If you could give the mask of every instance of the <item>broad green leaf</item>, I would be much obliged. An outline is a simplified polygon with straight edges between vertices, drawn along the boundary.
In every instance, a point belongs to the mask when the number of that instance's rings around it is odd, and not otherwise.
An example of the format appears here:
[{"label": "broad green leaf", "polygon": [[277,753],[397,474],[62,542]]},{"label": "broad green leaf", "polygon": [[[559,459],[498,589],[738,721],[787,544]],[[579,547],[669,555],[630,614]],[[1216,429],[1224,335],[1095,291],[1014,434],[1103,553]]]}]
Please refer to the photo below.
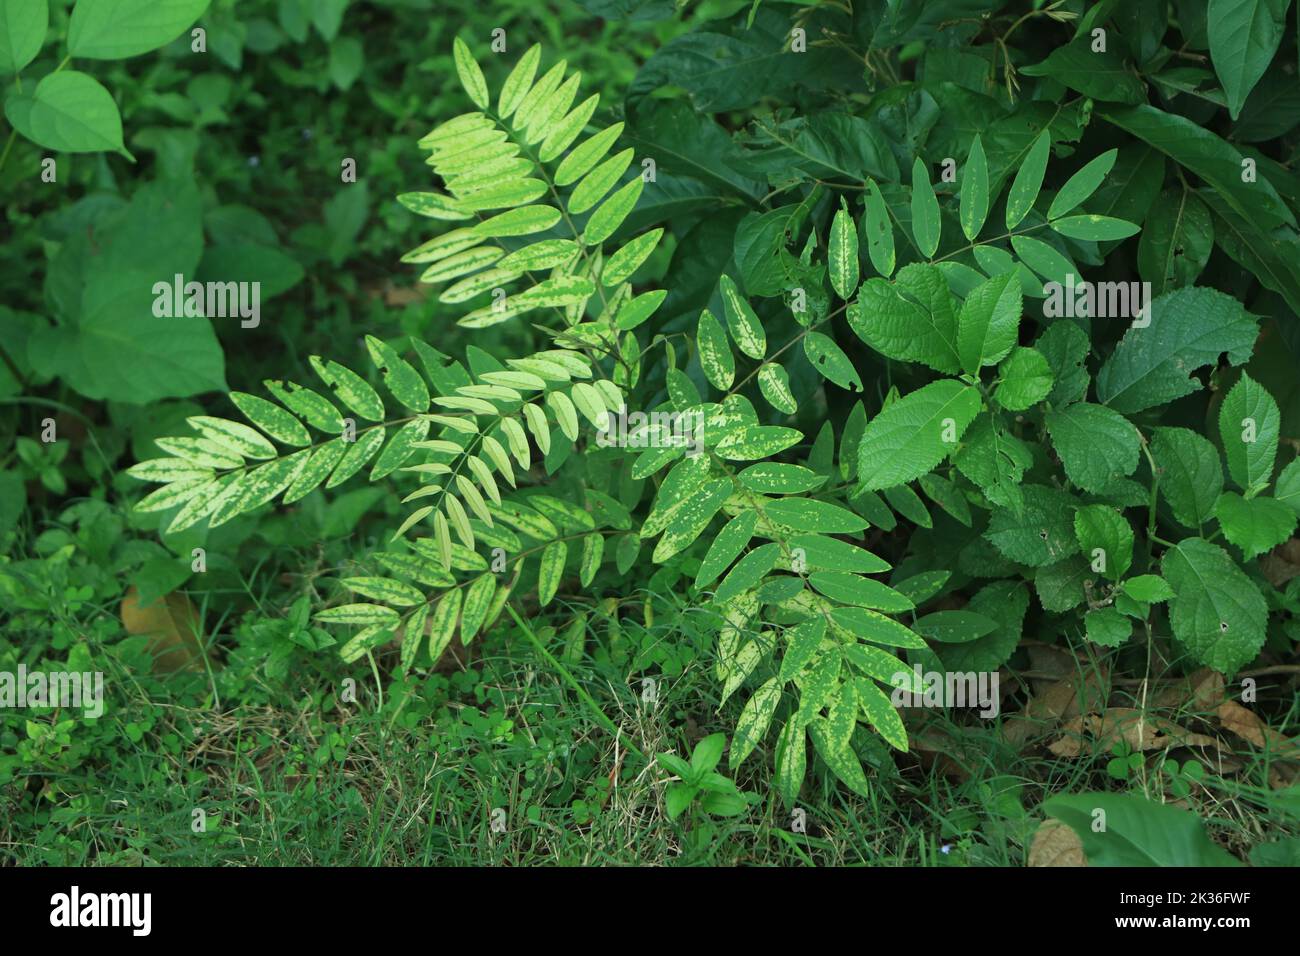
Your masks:
[{"label": "broad green leaf", "polygon": [[48,27],[48,0],[0,0],[0,76],[18,73],[35,59],[44,43]]},{"label": "broad green leaf", "polygon": [[874,180],[868,178],[865,199],[864,230],[867,240],[869,257],[873,266],[881,276],[888,278],[894,271],[896,259],[892,224],[888,208]]},{"label": "broad green leaf", "polygon": [[1053,446],[1069,479],[1084,490],[1099,493],[1118,479],[1128,476],[1136,470],[1140,448],[1140,437],[1135,427],[1122,415],[1108,407],[1079,401],[1063,409],[1050,411],[1045,418],[1045,424]]},{"label": "broad green leaf", "polygon": [[1291,461],[1280,473],[1275,486],[1274,495],[1275,499],[1284,503],[1300,514],[1300,458]]},{"label": "broad green leaf", "polygon": [[872,490],[888,488],[910,481],[931,470],[957,447],[963,433],[981,410],[979,389],[951,380],[940,380],[922,387],[891,405],[869,422],[859,445],[858,475],[863,487]]},{"label": "broad green leaf", "polygon": [[1113,581],[1118,581],[1124,577],[1132,562],[1134,536],[1132,528],[1127,519],[1117,510],[1106,505],[1094,504],[1081,507],[1075,512],[1074,525],[1076,538],[1085,558],[1090,564],[1094,571]]},{"label": "broad green leaf", "polygon": [[77,0],[68,27],[68,48],[72,57],[94,59],[122,59],[151,51],[176,39],[208,9],[210,0]]},{"label": "broad green leaf", "polygon": [[1265,236],[1280,225],[1296,226],[1295,216],[1266,176],[1248,183],[1242,177],[1242,154],[1205,124],[1146,105],[1122,108],[1098,107],[1093,114],[1151,145],[1200,178],[1211,188],[1202,195],[1221,199],[1231,211]]},{"label": "broad green leaf", "polygon": [[1033,206],[1040,192],[1051,150],[1051,138],[1048,130],[1044,129],[1038,136],[1018,170],[1007,197],[1005,219],[1007,230],[1012,230],[1021,222]]},{"label": "broad green leaf", "polygon": [[453,42],[453,56],[456,69],[460,82],[475,105],[481,109],[486,109],[490,101],[487,86],[481,69],[475,60],[467,44],[458,35]]},{"label": "broad green leaf", "polygon": [[1015,273],[1007,273],[989,279],[974,289],[967,297],[958,315],[957,348],[963,370],[970,374],[977,374],[982,365],[992,365],[1002,360],[1016,344],[1022,306],[1021,288]]},{"label": "broad green leaf", "polygon": [[1210,518],[1225,483],[1218,451],[1210,441],[1190,429],[1160,426],[1154,430],[1150,451],[1159,471],[1159,492],[1168,504],[1175,518],[1186,527],[1198,529]]},{"label": "broad green leaf", "polygon": [[829,238],[828,257],[831,285],[842,300],[849,300],[856,291],[859,279],[858,242],[856,227],[848,211],[846,203],[841,199],[841,208],[837,210],[833,219]]},{"label": "broad green leaf", "polygon": [[1097,400],[1125,414],[1168,403],[1200,389],[1200,382],[1190,376],[1204,365],[1214,364],[1225,351],[1230,364],[1239,365],[1249,359],[1259,333],[1256,319],[1233,297],[1215,289],[1179,289],[1156,298],[1149,306],[1149,324],[1131,326],[1097,376]]},{"label": "broad green leaf", "polygon": [[1019,512],[1000,507],[994,509],[985,536],[1003,556],[1018,563],[1038,567],[1056,563],[1078,552],[1079,548],[1074,529],[1073,515],[1076,500],[1064,492],[1042,485],[1027,484],[1022,487],[1024,506]]},{"label": "broad green leaf", "polygon": [[1173,289],[1192,285],[1206,265],[1214,246],[1214,224],[1208,207],[1189,189],[1164,192],[1148,216],[1139,242],[1137,260],[1139,273],[1143,281],[1150,282],[1154,294],[1158,296]]},{"label": "broad green leaf", "polygon": [[974,240],[979,233],[987,216],[990,200],[987,162],[980,135],[976,133],[962,176],[960,194],[959,211],[962,230],[967,240]]},{"label": "broad green leaf", "polygon": [[112,95],[93,77],[73,69],[48,74],[36,85],[32,94],[12,94],[5,102],[6,116],[15,129],[37,144],[56,151],[73,153],[115,151],[132,160],[131,154],[124,147],[120,114]]},{"label": "broad green leaf", "polygon": [[[1140,103],[1146,101],[1146,91],[1141,81],[1116,50],[1096,50],[1094,38],[1085,31],[1072,42],[1057,46],[1046,59],[1039,63],[1020,67],[1020,71],[1027,76],[1041,76],[1048,77],[1093,100],[1127,103]],[[1134,24],[1134,31],[1142,29]]]},{"label": "broad green leaf", "polygon": [[1086,396],[1090,378],[1086,363],[1086,359],[1090,351],[1090,343],[1088,337],[1079,326],[1069,320],[1059,320],[1047,327],[1035,343],[1034,348],[1045,357],[1051,369],[1054,383],[1047,399],[1055,406],[1063,406],[1082,399]]},{"label": "broad green leaf", "polygon": [[878,573],[890,570],[891,565],[871,552],[837,539],[814,534],[804,534],[791,537],[788,542],[795,558],[812,570],[845,571],[864,573]]},{"label": "broad green leaf", "polygon": [[1215,505],[1215,515],[1226,539],[1242,551],[1246,560],[1250,560],[1287,540],[1296,526],[1296,513],[1283,502],[1267,497],[1244,498],[1233,492],[1225,492]]},{"label": "broad green leaf", "polygon": [[932,257],[937,249],[940,241],[941,223],[939,206],[924,162],[918,157],[914,162],[912,173],[911,204],[912,226],[913,233],[922,256],[926,258]]},{"label": "broad green leaf", "polygon": [[1024,411],[1046,399],[1053,390],[1054,380],[1053,373],[1047,359],[1036,348],[1016,347],[1000,365],[998,375],[999,380],[993,395],[995,401],[1009,411]]},{"label": "broad green leaf", "polygon": [[1196,662],[1212,668],[1230,677],[1256,657],[1264,643],[1268,613],[1267,604],[1252,580],[1245,575],[1222,548],[1198,538],[1189,538],[1165,552],[1161,564],[1162,575],[1176,594],[1169,604],[1169,618],[1175,639],[1188,651]]},{"label": "broad green leaf", "polygon": [[1152,574],[1146,574],[1127,579],[1121,585],[1123,592],[1136,600],[1146,603],[1153,603],[1166,601],[1173,597],[1174,593],[1166,581],[1158,575]]},{"label": "broad green leaf", "polygon": [[730,276],[723,274],[719,280],[719,287],[722,295],[728,328],[734,341],[741,352],[753,359],[761,360],[766,352],[766,337],[761,323],[746,299],[741,295],[734,281]]},{"label": "broad green leaf", "polygon": [[1112,648],[1119,647],[1128,640],[1132,632],[1132,621],[1113,606],[1086,611],[1084,616],[1085,632],[1088,640],[1101,646]]},{"label": "broad green leaf", "polygon": [[1227,394],[1220,407],[1218,425],[1230,476],[1237,485],[1249,493],[1256,492],[1268,484],[1272,477],[1279,439],[1281,418],[1277,403],[1263,386],[1244,374]]},{"label": "broad green leaf", "polygon": [[[1067,824],[1081,841],[1089,866],[1174,867],[1240,866],[1240,862],[1212,841],[1195,813],[1171,805],[1152,802],[1140,795],[1127,793],[1087,793],[1053,797],[1044,804],[1045,813]],[[1098,810],[1104,811],[1105,830],[1097,830]]]},{"label": "broad green leaf", "polygon": [[954,374],[961,368],[957,350],[957,316],[946,281],[939,270],[927,264],[911,264],[901,269],[893,282],[877,278],[870,279],[861,286],[858,296],[847,310],[848,322],[855,333],[873,349],[888,357],[904,361],[921,362],[940,372]]},{"label": "broad green leaf", "polygon": [[1249,94],[1266,71],[1283,38],[1290,0],[1210,0],[1206,16],[1211,61],[1223,87],[1230,116],[1236,121]]}]

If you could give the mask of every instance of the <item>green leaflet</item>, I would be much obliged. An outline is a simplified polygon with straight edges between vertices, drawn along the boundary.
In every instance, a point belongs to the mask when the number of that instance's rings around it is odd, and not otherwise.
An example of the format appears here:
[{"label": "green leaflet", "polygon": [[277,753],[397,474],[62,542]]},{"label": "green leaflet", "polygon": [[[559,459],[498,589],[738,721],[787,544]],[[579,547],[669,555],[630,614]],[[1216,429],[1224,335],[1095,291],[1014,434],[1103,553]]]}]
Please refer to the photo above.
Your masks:
[{"label": "green leaflet", "polygon": [[566,541],[556,540],[547,545],[541,555],[538,572],[538,594],[540,603],[544,608],[554,597],[562,578],[568,551]]},{"label": "green leaflet", "polygon": [[787,645],[781,661],[778,679],[782,684],[796,677],[816,655],[825,637],[827,628],[826,619],[820,616],[809,619],[786,631],[785,638]]},{"label": "green leaflet", "polygon": [[601,273],[601,284],[608,287],[615,286],[629,278],[654,250],[665,230],[661,228],[652,230],[637,237],[626,244],[608,258]]},{"label": "green leaflet", "polygon": [[922,649],[927,646],[919,636],[902,624],[876,611],[859,607],[837,607],[830,611],[832,627],[845,636],[862,640],[870,643],[893,647]]},{"label": "green leaflet", "polygon": [[309,433],[293,415],[265,399],[247,393],[232,391],[229,396],[246,418],[272,438],[284,444],[295,446],[302,446],[310,444],[311,440]]},{"label": "green leaflet", "polygon": [[1114,607],[1105,607],[1087,611],[1084,616],[1085,632],[1089,641],[1105,647],[1120,647],[1132,634],[1132,621]]},{"label": "green leaflet", "polygon": [[570,152],[556,169],[554,181],[557,186],[562,187],[570,185],[590,171],[620,136],[624,128],[624,124],[619,122],[595,134]]},{"label": "green leaflet", "polygon": [[467,644],[478,634],[486,620],[496,592],[496,575],[491,572],[486,572],[478,576],[465,590],[461,615],[461,626],[460,630],[462,643]]},{"label": "green leaflet", "polygon": [[393,607],[408,607],[422,604],[425,600],[422,591],[394,579],[371,576],[341,578],[341,583],[349,589],[365,597]]},{"label": "green leaflet", "polygon": [[841,199],[841,208],[836,211],[831,228],[828,247],[828,258],[831,283],[837,295],[844,300],[849,300],[857,290],[859,278],[858,243],[856,228],[845,202]]},{"label": "green leaflet", "polygon": [[366,335],[365,340],[371,359],[382,374],[384,383],[401,404],[418,413],[426,411],[429,404],[428,388],[415,369],[397,354],[393,348],[374,336]]},{"label": "green leaflet", "polygon": [[865,199],[864,230],[868,245],[868,254],[873,266],[881,276],[888,278],[893,273],[895,265],[895,251],[892,224],[887,206],[874,180],[868,178]]},{"label": "green leaflet", "polygon": [[629,148],[603,161],[583,177],[571,194],[568,201],[568,212],[572,215],[578,215],[593,207],[614,185],[621,177],[631,163],[634,151]]},{"label": "green leaflet", "polygon": [[739,473],[738,478],[746,488],[764,494],[781,494],[796,493],[812,490],[823,483],[824,479],[809,469],[802,466],[780,463],[761,462],[747,467]]},{"label": "green leaflet", "polygon": [[763,577],[775,567],[781,554],[780,545],[774,542],[759,547],[751,551],[735,564],[716,590],[714,598],[717,603],[722,604],[755,587]]},{"label": "green leaflet", "polygon": [[1086,491],[1100,492],[1117,480],[1133,473],[1138,465],[1140,438],[1135,427],[1119,413],[1107,407],[1079,401],[1059,411],[1050,411],[1044,420],[1055,450],[1069,479]]},{"label": "green leaflet", "polygon": [[911,206],[912,228],[915,239],[922,256],[926,258],[932,257],[937,249],[940,241],[941,221],[938,203],[924,162],[918,157],[914,162],[912,173]]},{"label": "green leaflet", "polygon": [[1093,194],[1101,184],[1114,165],[1118,151],[1111,148],[1087,163],[1068,180],[1057,193],[1050,205],[1047,216],[1048,220],[1055,220],[1076,208]]},{"label": "green leaflet", "polygon": [[1230,476],[1237,485],[1249,493],[1254,493],[1266,486],[1272,478],[1280,431],[1280,412],[1276,402],[1265,388],[1244,374],[1228,393],[1220,407],[1218,425]]},{"label": "green leaflet", "polygon": [[887,488],[910,481],[931,470],[957,447],[963,433],[980,411],[980,397],[977,389],[952,380],[940,380],[918,389],[888,407],[868,423],[859,446],[858,476],[864,488],[875,490]]},{"label": "green leaflet", "polygon": [[767,518],[800,532],[813,532],[827,534],[851,534],[867,529],[868,522],[853,512],[838,505],[809,498],[792,497],[770,501],[763,506],[763,513]]},{"label": "green leaflet", "polygon": [[738,288],[730,276],[723,274],[719,280],[727,323],[733,339],[742,353],[756,360],[762,359],[766,351],[766,340],[762,325],[744,297],[740,295]]},{"label": "green leaflet", "polygon": [[875,580],[846,572],[828,571],[817,571],[808,576],[809,583],[818,591],[835,602],[891,613],[902,613],[916,609],[913,601],[894,589]]},{"label": "green leaflet", "polygon": [[353,371],[331,360],[322,361],[319,356],[310,356],[310,362],[320,378],[333,392],[336,398],[346,407],[361,417],[369,421],[382,421],[385,416],[384,406],[377,392],[363,379]]},{"label": "green leaflet", "polygon": [[523,100],[530,88],[540,59],[541,46],[538,42],[529,48],[512,69],[500,91],[498,101],[498,112],[502,119],[508,119]]},{"label": "green leaflet", "polygon": [[1041,189],[1051,149],[1051,138],[1048,130],[1044,129],[1035,140],[1032,147],[1019,167],[1007,197],[1005,215],[1005,223],[1008,231],[1013,230],[1024,218],[1033,206]]},{"label": "green leaflet", "polygon": [[784,805],[788,810],[795,804],[806,773],[806,741],[804,724],[792,719],[784,725],[778,739],[775,758],[775,785]]},{"label": "green leaflet", "polygon": [[737,428],[730,428],[714,447],[716,454],[729,461],[752,461],[770,457],[798,443],[804,436],[796,429],[779,426],[743,425]]},{"label": "green leaflet", "polygon": [[804,336],[803,343],[805,354],[811,364],[826,378],[842,388],[852,391],[862,391],[863,387],[860,376],[849,358],[833,339],[819,332],[811,331]]},{"label": "green leaflet", "polygon": [[1146,574],[1124,580],[1122,587],[1123,592],[1137,600],[1147,603],[1167,601],[1174,596],[1173,592],[1166,581],[1158,575]]},{"label": "green leaflet", "polygon": [[735,771],[754,750],[766,734],[782,695],[782,689],[777,679],[772,678],[759,687],[750,697],[740,715],[733,736],[728,761],[729,768]]},{"label": "green leaflet", "polygon": [[694,583],[697,588],[707,587],[735,560],[748,544],[753,534],[757,521],[757,513],[751,510],[742,512],[728,522],[714,539],[697,572]]},{"label": "green leaflet", "polygon": [[632,211],[644,188],[644,179],[637,177],[627,183],[597,207],[589,218],[582,237],[585,245],[592,246],[598,245],[611,236]]},{"label": "green leaflet", "polygon": [[1198,538],[1188,538],[1167,551],[1161,561],[1162,574],[1176,595],[1169,601],[1169,619],[1175,638],[1198,662],[1230,677],[1256,657],[1264,642],[1268,606],[1254,583],[1237,567],[1225,550]]},{"label": "green leaflet", "polygon": [[766,400],[776,409],[788,415],[797,412],[797,404],[790,388],[788,374],[783,366],[770,362],[763,365],[758,371],[758,382],[760,390]]},{"label": "green leaflet", "polygon": [[990,199],[987,162],[980,135],[976,134],[973,140],[966,166],[963,171],[960,193],[959,214],[963,233],[968,240],[974,240],[979,233],[987,217]]},{"label": "green leaflet", "polygon": [[707,380],[716,388],[723,390],[729,388],[734,378],[735,370],[734,359],[723,327],[708,309],[703,309],[698,321],[696,342],[701,366]]},{"label": "green leaflet", "polygon": [[463,600],[463,590],[454,589],[446,592],[433,611],[429,626],[429,651],[431,659],[436,663],[450,643],[456,629]]},{"label": "green leaflet", "polygon": [[995,508],[985,536],[1002,555],[1018,563],[1039,567],[1055,563],[1076,553],[1079,549],[1074,530],[1073,512],[1076,500],[1064,492],[1046,486],[1026,484],[1023,488],[1023,508],[1018,511],[1007,508]]},{"label": "green leaflet", "polygon": [[905,728],[897,711],[892,705],[889,698],[870,681],[864,678],[856,678],[854,685],[863,714],[869,722],[892,747],[903,752],[908,752],[908,742]]},{"label": "green leaflet", "polygon": [[[706,484],[696,495],[678,502],[672,509],[672,525],[662,534],[651,559],[656,563],[662,563],[688,546],[699,536],[731,492],[731,482],[726,480],[717,480]],[[648,537],[643,527],[642,537]]]},{"label": "green leaflet", "polygon": [[465,42],[458,36],[453,41],[453,56],[457,73],[463,86],[473,102],[481,109],[487,108],[489,101],[487,86],[482,72]]}]

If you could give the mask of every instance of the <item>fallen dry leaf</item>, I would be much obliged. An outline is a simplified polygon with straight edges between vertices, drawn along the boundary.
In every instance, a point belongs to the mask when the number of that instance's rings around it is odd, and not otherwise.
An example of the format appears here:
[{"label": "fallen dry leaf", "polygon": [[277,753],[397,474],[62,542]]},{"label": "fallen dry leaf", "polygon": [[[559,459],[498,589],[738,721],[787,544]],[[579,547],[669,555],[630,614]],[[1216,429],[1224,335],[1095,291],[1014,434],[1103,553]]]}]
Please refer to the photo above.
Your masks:
[{"label": "fallen dry leaf", "polygon": [[1270,750],[1275,756],[1284,759],[1300,759],[1300,742],[1291,739],[1267,726],[1254,712],[1234,701],[1226,701],[1219,706],[1217,714],[1224,728],[1258,748]]},{"label": "fallen dry leaf", "polygon": [[1062,757],[1076,757],[1088,750],[1086,737],[1091,737],[1096,749],[1109,750],[1122,740],[1132,751],[1164,750],[1176,746],[1200,746],[1218,749],[1221,745],[1215,738],[1202,734],[1194,733],[1168,720],[1130,708],[1109,708],[1102,714],[1087,714],[1073,719],[1062,728],[1063,736],[1049,746],[1052,753]]},{"label": "fallen dry leaf", "polygon": [[173,673],[179,671],[203,671],[205,651],[197,635],[199,624],[198,612],[184,594],[172,593],[148,605],[141,606],[137,589],[133,586],[128,589],[120,608],[121,620],[126,631],[132,635],[149,637],[148,650],[154,657],[154,671],[158,673]]},{"label": "fallen dry leaf", "polygon": [[1027,866],[1032,867],[1072,867],[1087,866],[1087,862],[1080,839],[1069,826],[1058,820],[1049,818],[1044,820],[1035,831],[1028,855]]}]

